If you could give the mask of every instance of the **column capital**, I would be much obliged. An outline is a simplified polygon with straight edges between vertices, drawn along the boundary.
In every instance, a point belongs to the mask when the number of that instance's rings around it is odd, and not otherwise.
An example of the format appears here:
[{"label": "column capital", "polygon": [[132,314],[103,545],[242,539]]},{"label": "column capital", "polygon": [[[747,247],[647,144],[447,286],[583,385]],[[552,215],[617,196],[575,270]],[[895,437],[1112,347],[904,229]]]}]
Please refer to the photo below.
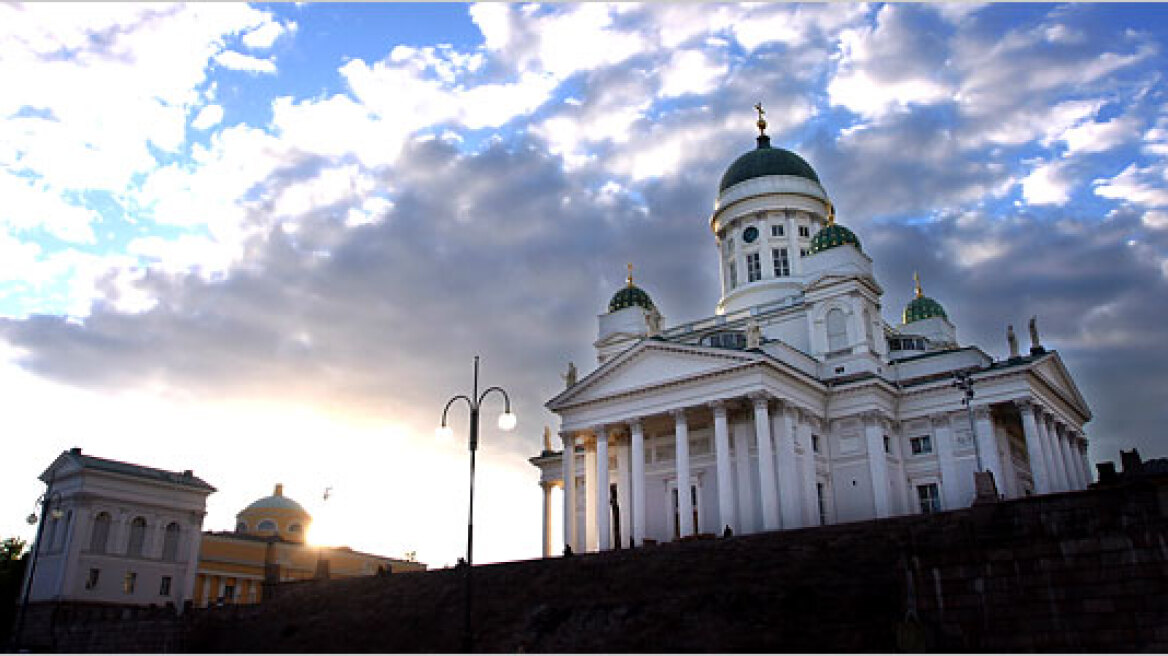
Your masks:
[{"label": "column capital", "polygon": [[979,421],[984,421],[990,419],[991,415],[991,411],[988,405],[983,404],[973,407],[973,412],[975,419]]},{"label": "column capital", "polygon": [[770,395],[762,392],[756,392],[748,395],[753,404],[756,409],[767,405],[771,399]]},{"label": "column capital", "polygon": [[643,428],[643,422],[642,417],[638,416],[627,418],[625,422],[631,429],[639,429]]},{"label": "column capital", "polygon": [[931,424],[935,427],[944,426],[948,426],[950,422],[950,417],[949,413],[936,413],[929,416]]},{"label": "column capital", "polygon": [[573,448],[576,443],[576,437],[575,433],[567,431],[561,431],[559,435],[566,449],[567,448]]},{"label": "column capital", "polygon": [[859,417],[865,425],[882,423],[885,418],[882,412],[874,410],[869,410],[858,413]]},{"label": "column capital", "polygon": [[726,402],[721,399],[711,401],[707,404],[713,411],[716,415],[720,414],[725,416],[727,409]]},{"label": "column capital", "polygon": [[1014,399],[1012,402],[1020,412],[1025,412],[1029,411],[1034,412],[1039,412],[1042,410],[1042,406],[1034,401],[1031,397],[1022,397],[1024,398]]}]

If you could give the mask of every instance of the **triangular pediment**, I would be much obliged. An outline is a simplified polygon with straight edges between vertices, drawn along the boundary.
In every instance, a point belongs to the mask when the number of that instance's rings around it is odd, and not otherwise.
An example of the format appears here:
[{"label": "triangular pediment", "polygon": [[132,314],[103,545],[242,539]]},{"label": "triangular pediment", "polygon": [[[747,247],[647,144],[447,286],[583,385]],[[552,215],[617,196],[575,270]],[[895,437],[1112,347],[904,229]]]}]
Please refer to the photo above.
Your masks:
[{"label": "triangular pediment", "polygon": [[753,353],[708,347],[674,344],[648,339],[642,341],[603,365],[570,388],[548,402],[547,407],[553,411],[566,406],[670,384],[707,374],[761,362],[763,357]]},{"label": "triangular pediment", "polygon": [[1070,374],[1063,363],[1060,356],[1055,352],[1050,352],[1048,356],[1044,358],[1033,367],[1032,372],[1038,376],[1070,405],[1083,414],[1087,420],[1092,416],[1087,404]]}]

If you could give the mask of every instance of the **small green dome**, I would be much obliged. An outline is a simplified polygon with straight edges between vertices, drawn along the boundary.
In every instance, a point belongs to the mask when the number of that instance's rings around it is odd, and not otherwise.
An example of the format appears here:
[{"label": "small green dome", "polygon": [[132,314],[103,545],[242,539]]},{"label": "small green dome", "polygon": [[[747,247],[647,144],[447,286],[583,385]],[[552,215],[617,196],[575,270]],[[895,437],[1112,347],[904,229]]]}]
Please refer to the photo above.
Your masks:
[{"label": "small green dome", "polygon": [[926,296],[921,295],[914,298],[908,303],[904,310],[902,319],[904,324],[936,317],[948,318],[942,306],[936,301]]},{"label": "small green dome", "polygon": [[785,149],[771,147],[769,136],[761,135],[758,139],[758,147],[738,157],[725,172],[721,180],[719,188],[720,193],[740,182],[759,177],[781,175],[802,177],[820,183],[819,179],[813,168],[801,156]]},{"label": "small green dome", "polygon": [[810,253],[814,254],[832,248],[846,244],[853,244],[857,250],[862,251],[861,243],[858,237],[849,229],[837,223],[831,222],[820,230],[811,239]]},{"label": "small green dome", "polygon": [[647,310],[654,310],[654,305],[650,297],[645,291],[634,285],[630,282],[627,286],[619,290],[612,298],[608,306],[608,312],[614,312],[628,307],[639,306]]}]

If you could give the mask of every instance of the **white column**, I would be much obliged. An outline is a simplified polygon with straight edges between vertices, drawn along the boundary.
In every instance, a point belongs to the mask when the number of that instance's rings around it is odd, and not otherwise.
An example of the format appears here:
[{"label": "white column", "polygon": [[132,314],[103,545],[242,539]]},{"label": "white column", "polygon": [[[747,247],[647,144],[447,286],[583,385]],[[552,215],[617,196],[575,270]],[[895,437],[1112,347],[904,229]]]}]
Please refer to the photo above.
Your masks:
[{"label": "white column", "polygon": [[547,559],[551,554],[551,484],[545,481],[541,481],[540,484],[543,494],[543,510],[542,533],[542,556]]},{"label": "white column", "polygon": [[1020,400],[1015,402],[1021,416],[1024,435],[1034,487],[1037,494],[1046,494],[1052,491],[1049,471],[1046,464],[1045,448],[1038,425],[1036,416],[1040,413],[1040,409],[1028,400]]},{"label": "white column", "polygon": [[1036,406],[1035,416],[1037,431],[1040,438],[1043,454],[1043,461],[1047,472],[1049,488],[1049,492],[1057,492],[1059,489],[1057,474],[1057,463],[1053,451],[1053,443],[1050,438],[1045,420],[1045,410],[1040,406]]},{"label": "white column", "polygon": [[1071,448],[1073,461],[1079,487],[1078,489],[1086,489],[1089,483],[1084,465],[1084,461],[1082,455],[1082,445],[1080,440],[1074,431],[1068,427],[1067,434]]},{"label": "white column", "polygon": [[1070,436],[1065,433],[1065,425],[1061,422],[1056,421],[1054,427],[1059,443],[1065,468],[1068,485],[1066,489],[1071,490],[1080,489],[1076,468],[1070,444]]},{"label": "white column", "polygon": [[1091,486],[1089,485],[1094,482],[1094,471],[1091,467],[1091,457],[1087,452],[1087,440],[1086,435],[1077,431],[1072,431],[1079,440],[1079,462],[1083,469],[1083,487]]},{"label": "white column", "polygon": [[819,524],[818,498],[816,490],[816,469],[815,454],[812,447],[812,416],[803,411],[799,411],[797,419],[796,438],[796,447],[803,451],[799,458],[801,479],[800,486],[801,490],[800,496],[803,502],[803,526],[815,526]]},{"label": "white column", "polygon": [[782,516],[782,528],[787,529],[799,528],[803,526],[798,487],[799,479],[794,442],[795,407],[783,404],[779,409],[775,419],[776,428],[775,439],[776,444],[779,499]]},{"label": "white column", "polygon": [[737,422],[732,425],[732,431],[734,442],[735,461],[737,485],[737,511],[738,529],[745,533],[750,533],[755,531],[757,527],[755,520],[755,498],[752,491],[752,473],[750,467],[750,428],[747,422]]},{"label": "white column", "polygon": [[940,468],[942,501],[943,508],[949,510],[968,506],[971,500],[962,498],[954,455],[953,433],[951,429],[948,414],[937,414],[930,417],[933,438]]},{"label": "white column", "polygon": [[774,458],[771,439],[770,423],[767,398],[761,395],[752,397],[755,421],[755,430],[758,447],[758,457],[760,481],[760,491],[759,495],[763,522],[763,530],[776,530],[780,527]]},{"label": "white column", "polygon": [[999,494],[1005,493],[1007,487],[1000,455],[998,449],[991,412],[988,406],[982,405],[974,409],[976,432],[975,436],[985,469],[992,473]]},{"label": "white column", "polygon": [[616,451],[617,467],[616,471],[617,499],[619,510],[619,522],[620,530],[619,541],[614,528],[612,541],[615,548],[625,548],[629,546],[632,532],[630,490],[630,443],[622,436],[614,444]]},{"label": "white column", "polygon": [[688,426],[684,410],[674,410],[672,413],[675,420],[676,463],[677,481],[679,536],[683,538],[694,534],[696,529],[693,523],[693,507],[690,492],[690,466],[688,432]]},{"label": "white column", "polygon": [[727,526],[736,533],[740,530],[735,518],[734,507],[735,490],[733,483],[726,407],[723,402],[718,401],[710,404],[713,413],[715,450],[717,478],[717,491],[719,502],[719,532]]},{"label": "white column", "polygon": [[635,546],[642,546],[645,535],[646,523],[645,479],[644,468],[645,463],[643,428],[640,420],[634,420],[630,423],[632,472],[631,492],[632,500],[632,529]]},{"label": "white column", "polygon": [[597,477],[596,490],[597,550],[602,551],[611,549],[611,515],[609,473],[608,440],[607,429],[601,426],[596,428],[596,451]]},{"label": "white column", "polygon": [[585,457],[585,510],[584,523],[585,541],[584,550],[591,551],[597,551],[597,506],[596,502],[597,496],[597,463],[595,442],[586,444]]},{"label": "white column", "polygon": [[879,415],[875,413],[866,413],[863,418],[869,466],[876,518],[889,517],[891,510],[887,458],[883,443],[883,427]]},{"label": "white column", "polygon": [[563,537],[565,545],[570,545],[574,551],[580,548],[577,539],[576,487],[575,462],[575,437],[568,433],[560,433],[563,442],[562,461],[564,486],[563,509]]},{"label": "white column", "polygon": [[1069,481],[1067,475],[1067,468],[1060,442],[1060,437],[1056,430],[1054,415],[1050,413],[1045,413],[1043,417],[1044,423],[1044,428],[1047,432],[1055,467],[1055,474],[1054,479],[1056,483],[1058,492],[1069,490]]}]

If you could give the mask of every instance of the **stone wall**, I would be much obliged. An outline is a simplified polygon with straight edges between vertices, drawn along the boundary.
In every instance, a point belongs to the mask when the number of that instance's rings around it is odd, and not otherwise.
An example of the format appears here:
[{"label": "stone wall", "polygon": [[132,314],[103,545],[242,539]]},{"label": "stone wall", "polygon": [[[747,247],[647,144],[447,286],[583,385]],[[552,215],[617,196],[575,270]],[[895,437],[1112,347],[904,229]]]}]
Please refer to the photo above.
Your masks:
[{"label": "stone wall", "polygon": [[[672,543],[648,548],[474,567],[473,630],[475,650],[560,652],[823,651],[1168,651],[1168,481],[1162,480],[990,504],[953,512],[756,535]],[[462,649],[465,570],[451,569],[377,577],[295,584],[262,606],[212,609],[194,613],[169,645],[197,652],[450,652]],[[121,651],[163,651],[124,646]]]}]

